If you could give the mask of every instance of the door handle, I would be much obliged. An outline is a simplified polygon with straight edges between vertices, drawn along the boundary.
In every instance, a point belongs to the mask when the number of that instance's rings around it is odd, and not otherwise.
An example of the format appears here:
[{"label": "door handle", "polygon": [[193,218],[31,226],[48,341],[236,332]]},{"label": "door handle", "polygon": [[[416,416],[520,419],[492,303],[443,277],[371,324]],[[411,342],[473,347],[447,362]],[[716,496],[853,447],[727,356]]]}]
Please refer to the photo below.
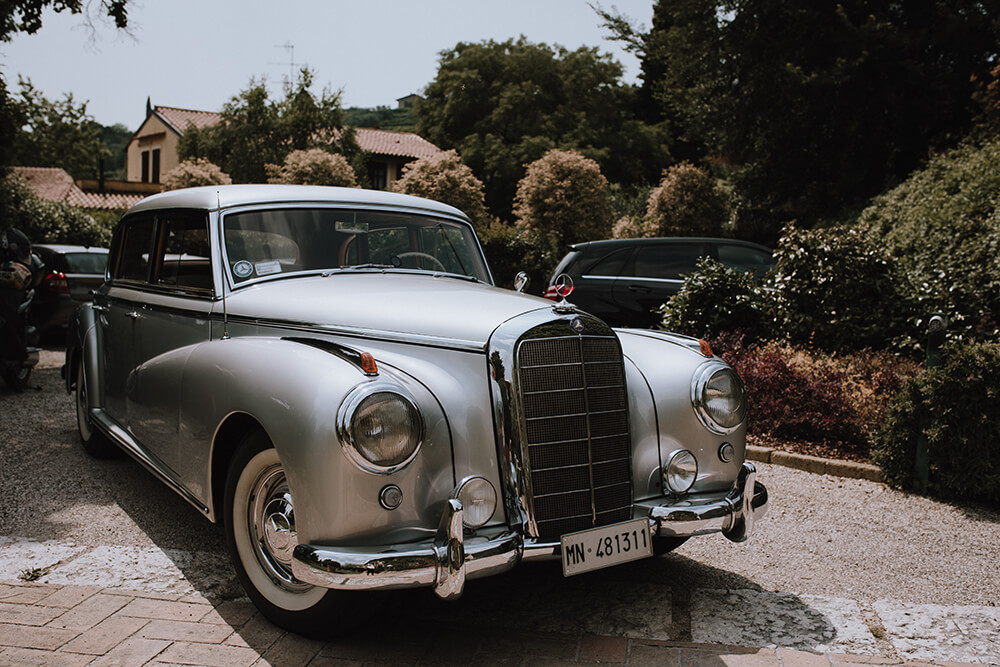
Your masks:
[{"label": "door handle", "polygon": [[95,303],[91,306],[94,311],[101,312],[106,312],[108,309],[108,307],[103,305],[99,305]]},{"label": "door handle", "polygon": [[125,313],[125,316],[133,319],[137,319],[141,316],[138,312],[133,310]]},{"label": "door handle", "polygon": [[650,289],[645,287],[634,285],[629,285],[627,289],[631,292],[642,294],[646,294],[650,293]]}]

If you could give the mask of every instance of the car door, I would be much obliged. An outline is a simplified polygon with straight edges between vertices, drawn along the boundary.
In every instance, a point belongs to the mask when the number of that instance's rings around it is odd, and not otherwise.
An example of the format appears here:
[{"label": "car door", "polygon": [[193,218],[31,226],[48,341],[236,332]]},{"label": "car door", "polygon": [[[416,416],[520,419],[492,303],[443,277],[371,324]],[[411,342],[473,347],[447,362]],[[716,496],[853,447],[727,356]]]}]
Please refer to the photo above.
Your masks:
[{"label": "car door", "polygon": [[126,408],[126,389],[129,375],[134,367],[135,322],[138,317],[149,276],[151,254],[154,240],[155,220],[152,215],[140,215],[124,220],[119,227],[112,245],[110,280],[95,293],[94,307],[97,317],[98,350],[102,392],[101,403],[105,413],[125,429],[129,429]]},{"label": "car door", "polygon": [[679,291],[685,276],[695,270],[699,258],[708,255],[707,243],[699,241],[669,241],[642,243],[631,262],[625,266],[614,286],[614,297],[625,326],[644,328],[652,327],[659,323],[661,317],[654,312]]},{"label": "car door", "polygon": [[183,362],[194,345],[210,340],[214,288],[207,213],[203,211],[168,211],[157,213],[156,238],[149,281],[133,324],[134,340],[133,368],[127,387],[127,412],[130,431],[143,447],[176,475],[183,471],[179,453],[180,409]]}]

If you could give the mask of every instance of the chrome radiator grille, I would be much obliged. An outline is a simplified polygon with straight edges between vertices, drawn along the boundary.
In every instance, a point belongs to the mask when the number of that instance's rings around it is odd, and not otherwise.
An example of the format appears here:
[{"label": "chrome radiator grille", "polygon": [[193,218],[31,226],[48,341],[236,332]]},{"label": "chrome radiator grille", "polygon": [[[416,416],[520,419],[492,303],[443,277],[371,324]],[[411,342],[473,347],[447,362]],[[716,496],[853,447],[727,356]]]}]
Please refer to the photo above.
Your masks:
[{"label": "chrome radiator grille", "polygon": [[526,473],[532,506],[532,513],[540,539],[558,539],[562,534],[631,519],[631,475],[627,404],[622,355],[617,339],[610,337],[575,336],[522,341],[517,353],[517,360],[527,467]]}]

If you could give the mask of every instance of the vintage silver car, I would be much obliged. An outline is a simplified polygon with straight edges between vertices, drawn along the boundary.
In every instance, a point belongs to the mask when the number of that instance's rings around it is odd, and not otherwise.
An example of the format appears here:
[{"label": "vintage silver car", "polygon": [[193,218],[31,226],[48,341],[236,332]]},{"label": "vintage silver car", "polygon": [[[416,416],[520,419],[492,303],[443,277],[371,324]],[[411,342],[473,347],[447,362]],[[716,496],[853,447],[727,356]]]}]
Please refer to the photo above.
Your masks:
[{"label": "vintage silver car", "polygon": [[650,330],[613,329],[570,305],[495,287],[469,218],[451,206],[404,195],[366,190],[291,186],[225,186],[181,190],[149,197],[128,211],[115,230],[105,282],[73,318],[64,371],[68,390],[75,393],[79,433],[85,450],[97,458],[125,450],[212,521],[222,521],[235,569],[250,598],[275,624],[308,635],[324,635],[362,617],[375,603],[374,591],[427,586],[444,599],[458,597],[469,579],[499,574],[530,558],[561,559],[565,576],[669,551],[691,536],[720,532],[734,542],[744,540],[767,507],[767,491],[744,458],[746,400],[741,379],[701,341]]}]

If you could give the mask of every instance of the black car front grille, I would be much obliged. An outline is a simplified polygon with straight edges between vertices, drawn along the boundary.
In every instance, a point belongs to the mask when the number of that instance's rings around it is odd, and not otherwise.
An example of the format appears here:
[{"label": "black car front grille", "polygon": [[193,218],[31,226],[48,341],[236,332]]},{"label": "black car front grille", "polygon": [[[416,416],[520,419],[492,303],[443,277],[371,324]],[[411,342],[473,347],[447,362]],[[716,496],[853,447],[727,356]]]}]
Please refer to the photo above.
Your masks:
[{"label": "black car front grille", "polygon": [[632,487],[627,402],[622,355],[617,338],[600,336],[575,336],[562,338],[535,339],[522,342],[518,350],[517,362],[526,456],[526,470],[532,513],[540,539],[558,539],[562,534],[631,519]]}]

